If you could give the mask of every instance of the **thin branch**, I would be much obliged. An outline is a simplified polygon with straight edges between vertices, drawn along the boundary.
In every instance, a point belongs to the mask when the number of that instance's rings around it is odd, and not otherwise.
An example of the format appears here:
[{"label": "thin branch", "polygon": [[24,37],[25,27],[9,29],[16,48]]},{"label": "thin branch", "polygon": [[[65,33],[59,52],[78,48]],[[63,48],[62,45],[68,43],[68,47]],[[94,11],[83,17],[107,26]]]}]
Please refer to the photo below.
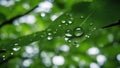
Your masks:
[{"label": "thin branch", "polygon": [[9,20],[6,21],[1,24],[0,23],[0,28],[8,24],[13,24],[13,21],[19,18],[28,14],[36,8],[38,7],[38,5],[34,7],[25,13],[23,14],[18,15],[14,17]]},{"label": "thin branch", "polygon": [[115,23],[102,27],[103,28],[107,28],[115,26],[120,25],[120,20],[116,23]]}]

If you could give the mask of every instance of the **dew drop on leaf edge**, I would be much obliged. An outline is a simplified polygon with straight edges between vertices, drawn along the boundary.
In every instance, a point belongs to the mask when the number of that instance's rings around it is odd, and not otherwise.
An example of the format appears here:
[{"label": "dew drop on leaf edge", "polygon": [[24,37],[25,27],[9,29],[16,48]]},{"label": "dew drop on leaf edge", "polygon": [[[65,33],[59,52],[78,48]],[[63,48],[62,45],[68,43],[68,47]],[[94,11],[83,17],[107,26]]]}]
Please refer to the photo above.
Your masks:
[{"label": "dew drop on leaf edge", "polygon": [[65,33],[65,36],[68,37],[68,38],[73,36],[71,32],[72,32],[72,31],[68,29]]},{"label": "dew drop on leaf edge", "polygon": [[52,40],[53,38],[50,34],[47,38],[47,40]]},{"label": "dew drop on leaf edge", "polygon": [[83,35],[83,33],[84,33],[82,28],[80,27],[78,27],[74,29],[74,35],[77,37],[79,37]]}]

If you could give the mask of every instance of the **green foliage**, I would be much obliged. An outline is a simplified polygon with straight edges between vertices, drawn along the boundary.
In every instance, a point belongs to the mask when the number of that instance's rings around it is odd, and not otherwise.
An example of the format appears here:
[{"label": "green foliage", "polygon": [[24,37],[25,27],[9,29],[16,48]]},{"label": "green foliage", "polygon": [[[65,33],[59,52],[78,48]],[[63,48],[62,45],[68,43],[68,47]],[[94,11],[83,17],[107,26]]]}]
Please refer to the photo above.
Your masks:
[{"label": "green foliage", "polygon": [[[29,1],[25,0],[19,1],[16,0],[14,5],[9,6],[5,6],[1,4],[0,5],[0,9],[2,9],[0,12],[0,24],[1,24],[5,21],[10,20],[11,18],[16,16],[20,14],[23,14],[31,9],[35,6],[39,4],[39,5],[45,2],[46,2],[53,5],[47,13],[48,8],[43,11],[39,11],[39,12],[35,11],[36,9],[32,11],[28,14],[24,15],[19,18],[16,19],[12,22],[8,22],[12,24],[4,25],[0,30],[0,68],[9,67],[14,68],[18,67],[23,68],[27,67],[30,68],[52,68],[56,67],[61,68],[89,68],[87,67],[94,68],[115,68],[119,67],[120,63],[120,45],[119,47],[120,42],[119,39],[120,35],[119,28],[118,26],[107,28],[101,28],[103,27],[110,24],[118,22],[120,18],[120,5],[120,1],[116,0],[68,0],[58,0],[56,1],[50,0],[54,2],[49,2],[49,0],[46,1],[37,1],[39,0]],[[27,16],[31,15],[32,18],[28,19],[29,20],[27,23]],[[30,19],[33,19],[33,16],[35,17],[35,23],[34,21],[33,24]],[[60,60],[56,59],[54,61],[55,57],[59,58]],[[25,3],[28,8],[25,8]],[[24,18],[26,21],[22,21]],[[0,1],[0,3],[2,3],[2,1]],[[57,16],[57,18],[53,18]],[[61,60],[61,63],[59,63],[60,61]],[[51,5],[47,6],[48,7]],[[32,23],[31,25],[30,22]]]}]

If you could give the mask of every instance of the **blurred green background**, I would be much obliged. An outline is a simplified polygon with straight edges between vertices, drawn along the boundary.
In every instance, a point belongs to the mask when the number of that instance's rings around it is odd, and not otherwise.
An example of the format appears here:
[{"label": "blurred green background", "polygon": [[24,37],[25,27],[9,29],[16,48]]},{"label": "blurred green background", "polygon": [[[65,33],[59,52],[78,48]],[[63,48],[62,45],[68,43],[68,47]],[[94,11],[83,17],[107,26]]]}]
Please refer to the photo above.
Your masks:
[{"label": "blurred green background", "polygon": [[101,28],[103,27],[118,22],[120,18],[120,1],[118,0],[0,0],[0,68],[120,68],[120,29],[119,24],[115,26],[106,28]]}]

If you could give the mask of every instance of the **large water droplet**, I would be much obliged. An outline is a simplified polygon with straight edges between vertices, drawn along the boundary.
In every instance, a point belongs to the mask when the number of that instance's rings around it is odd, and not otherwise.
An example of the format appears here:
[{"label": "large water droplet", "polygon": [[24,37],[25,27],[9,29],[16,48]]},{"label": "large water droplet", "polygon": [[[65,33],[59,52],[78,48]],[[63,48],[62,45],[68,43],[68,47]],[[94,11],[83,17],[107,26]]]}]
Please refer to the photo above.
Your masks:
[{"label": "large water droplet", "polygon": [[75,27],[74,34],[76,37],[79,37],[83,35],[83,29],[81,27],[77,27],[76,29]]},{"label": "large water droplet", "polygon": [[20,50],[20,47],[17,47],[13,48],[14,51],[16,51]]},{"label": "large water droplet", "polygon": [[72,35],[71,30],[67,30],[65,34],[66,37],[72,37]]},{"label": "large water droplet", "polygon": [[47,38],[48,40],[52,40],[53,38],[50,34]]}]

